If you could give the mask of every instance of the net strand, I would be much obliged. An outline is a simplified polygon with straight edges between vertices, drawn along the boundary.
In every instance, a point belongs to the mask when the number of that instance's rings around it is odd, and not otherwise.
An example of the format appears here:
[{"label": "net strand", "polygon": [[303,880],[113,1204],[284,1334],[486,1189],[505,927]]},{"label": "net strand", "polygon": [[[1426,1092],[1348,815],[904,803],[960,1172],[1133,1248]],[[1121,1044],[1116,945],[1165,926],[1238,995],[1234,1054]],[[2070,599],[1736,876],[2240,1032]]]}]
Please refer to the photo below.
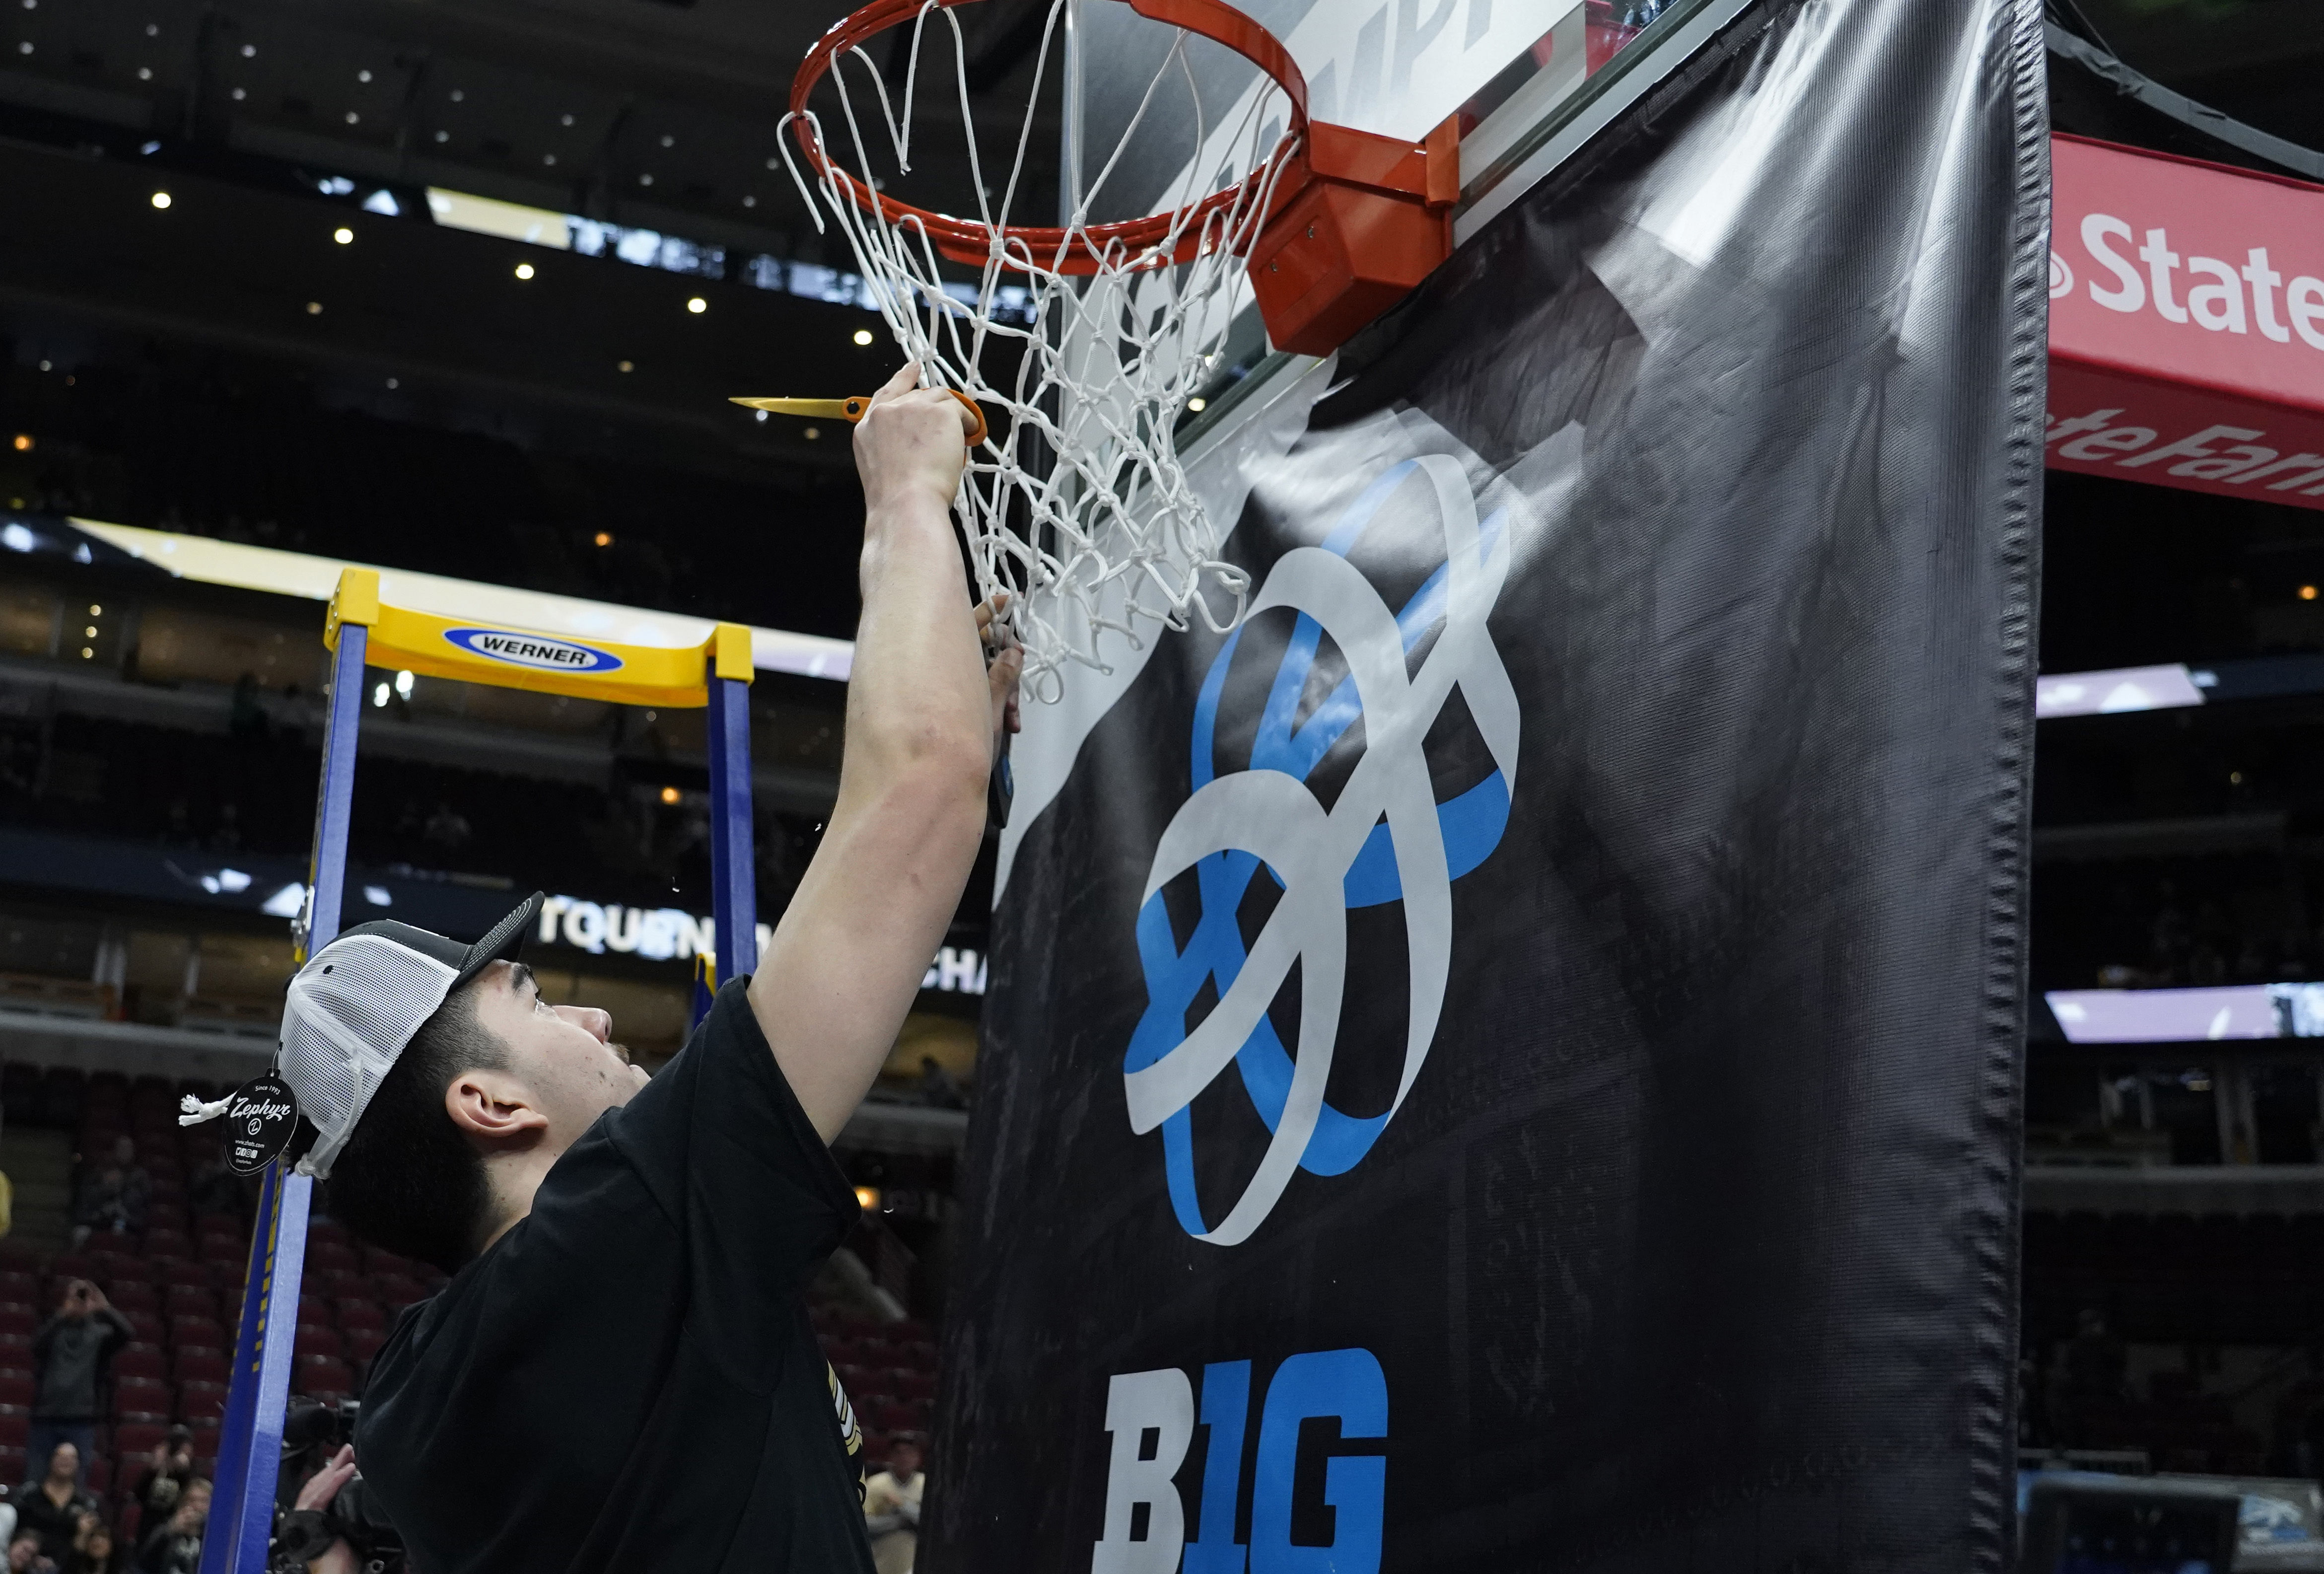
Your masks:
[{"label": "net strand", "polygon": [[[1025,176],[1039,94],[1065,0],[1050,5],[1028,105],[996,205],[988,190],[968,85],[966,41],[952,8],[929,0],[914,15],[899,118],[877,63],[858,45],[834,55],[830,71],[851,163],[844,168],[813,109],[784,117],[782,156],[821,230],[834,222],[855,257],[869,298],[927,385],[950,387],[1003,414],[971,454],[956,503],[979,594],[1011,593],[1009,619],[1025,649],[1027,692],[1055,701],[1072,666],[1108,672],[1107,634],[1139,651],[1157,630],[1226,632],[1239,624],[1251,591],[1250,574],[1221,557],[1222,534],[1189,482],[1176,450],[1173,425],[1204,383],[1248,290],[1242,265],[1291,159],[1267,112],[1281,95],[1271,88],[1253,96],[1215,153],[1185,32],[1178,32],[1094,182],[1078,192],[1052,244],[1007,228]],[[934,9],[949,23],[966,162],[986,246],[981,268],[948,260],[920,216],[885,206],[863,113],[845,78],[855,62],[870,74],[893,164],[908,173],[924,24]],[[1094,235],[1090,212],[1171,78],[1185,81],[1200,161],[1174,189],[1159,237],[1134,249],[1116,236]],[[793,120],[823,159],[812,178],[791,155]]]}]

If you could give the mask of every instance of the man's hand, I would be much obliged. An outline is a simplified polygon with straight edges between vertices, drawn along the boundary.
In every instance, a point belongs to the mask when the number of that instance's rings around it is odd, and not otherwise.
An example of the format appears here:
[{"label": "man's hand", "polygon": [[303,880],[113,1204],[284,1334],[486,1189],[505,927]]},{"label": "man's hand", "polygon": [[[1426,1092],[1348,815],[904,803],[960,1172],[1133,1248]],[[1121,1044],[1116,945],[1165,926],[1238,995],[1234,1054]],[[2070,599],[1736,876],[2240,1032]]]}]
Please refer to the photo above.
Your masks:
[{"label": "man's hand", "polygon": [[884,511],[916,496],[934,501],[940,510],[949,510],[958,488],[967,453],[965,440],[975,425],[968,408],[945,390],[918,388],[918,363],[908,361],[875,395],[854,431],[853,448],[872,530]]},{"label": "man's hand", "polygon": [[88,1310],[93,1312],[102,1311],[109,1309],[109,1301],[100,1288],[93,1283],[87,1284]]},{"label": "man's hand", "polygon": [[[327,1511],[341,1489],[358,1473],[352,1445],[344,1445],[335,1457],[302,1486],[295,1501],[294,1510]],[[308,1562],[309,1574],[353,1574],[357,1566],[353,1548],[344,1536],[336,1540],[321,1557]]]},{"label": "man's hand", "polygon": [[1019,688],[1024,664],[1021,645],[1011,629],[994,621],[1011,598],[1005,591],[977,606],[975,615],[978,630],[987,653],[987,675],[991,704],[992,729],[997,738],[1004,733],[1013,734],[1021,730]]}]

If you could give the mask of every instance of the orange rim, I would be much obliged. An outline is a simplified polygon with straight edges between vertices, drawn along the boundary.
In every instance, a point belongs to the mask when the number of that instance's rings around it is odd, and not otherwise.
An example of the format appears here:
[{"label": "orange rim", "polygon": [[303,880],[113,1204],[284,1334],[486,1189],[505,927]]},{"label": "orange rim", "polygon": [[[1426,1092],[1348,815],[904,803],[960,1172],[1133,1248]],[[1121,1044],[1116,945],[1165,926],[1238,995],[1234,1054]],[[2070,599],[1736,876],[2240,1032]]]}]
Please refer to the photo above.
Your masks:
[{"label": "orange rim", "polygon": [[[938,251],[953,261],[979,266],[988,259],[997,233],[1007,262],[1010,243],[1021,244],[1030,257],[1065,274],[1097,273],[1107,255],[1148,254],[1176,232],[1179,237],[1167,263],[1189,261],[1201,249],[1206,219],[1240,201],[1259,171],[1203,200],[1183,214],[1174,211],[1071,230],[1051,227],[1002,226],[933,212],[872,190],[827,160],[808,130],[807,98],[841,53],[921,14],[928,0],[875,0],[834,25],[810,50],[794,79],[789,103],[795,137],[812,169],[836,186],[858,208],[877,213],[890,225],[915,218]],[[1288,159],[1304,141],[1307,125],[1306,86],[1296,63],[1270,32],[1222,0],[1121,0],[1141,16],[1211,39],[1254,62],[1281,88],[1293,106],[1289,125],[1272,160]],[[936,9],[972,4],[976,0],[933,0]]]}]

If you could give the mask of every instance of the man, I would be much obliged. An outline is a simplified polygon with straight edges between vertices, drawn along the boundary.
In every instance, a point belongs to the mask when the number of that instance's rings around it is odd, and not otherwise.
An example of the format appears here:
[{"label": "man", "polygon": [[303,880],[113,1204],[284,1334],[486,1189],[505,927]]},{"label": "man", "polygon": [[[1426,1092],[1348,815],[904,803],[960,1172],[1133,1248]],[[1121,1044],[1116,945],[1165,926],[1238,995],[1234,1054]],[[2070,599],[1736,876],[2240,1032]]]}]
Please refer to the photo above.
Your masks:
[{"label": "man", "polygon": [[210,1505],[210,1486],[206,1481],[197,1480],[189,1486],[183,1499],[167,1520],[148,1532],[134,1565],[137,1574],[196,1574],[199,1567],[208,1511]]},{"label": "man", "polygon": [[190,1428],[182,1422],[171,1425],[164,1442],[155,1445],[134,1490],[145,1524],[157,1523],[169,1516],[179,1505],[187,1483],[194,1477]]},{"label": "man", "polygon": [[969,423],[949,394],[917,390],[908,366],[875,396],[853,439],[867,503],[858,629],[838,796],[817,852],[750,979],[727,979],[692,1042],[650,1082],[613,1041],[604,1011],[546,1004],[515,954],[537,913],[538,895],[472,949],[392,922],[359,925],[320,949],[290,984],[280,1065],[317,1133],[301,1167],[329,1180],[328,1208],[361,1237],[453,1273],[444,1291],[404,1315],[374,1361],[355,1444],[367,1495],[430,1573],[667,1569],[872,1574],[861,1507],[861,1432],[807,1321],[802,1289],[858,1215],[853,1190],[827,1151],[882,1066],[956,905],[982,838],[996,735],[1012,723],[1019,655],[998,634],[989,672],[950,520]]},{"label": "man", "polygon": [[909,1439],[899,1439],[891,1445],[887,1468],[867,1483],[863,1505],[867,1531],[872,1538],[877,1574],[909,1574],[916,1560],[918,1530],[925,1478],[919,1445]]},{"label": "man", "polygon": [[96,1423],[101,1412],[100,1393],[113,1353],[135,1337],[132,1325],[89,1280],[69,1280],[57,1313],[36,1332],[32,1343],[36,1385],[27,1443],[27,1459],[45,1461],[60,1441],[75,1444],[78,1462],[94,1457]]}]

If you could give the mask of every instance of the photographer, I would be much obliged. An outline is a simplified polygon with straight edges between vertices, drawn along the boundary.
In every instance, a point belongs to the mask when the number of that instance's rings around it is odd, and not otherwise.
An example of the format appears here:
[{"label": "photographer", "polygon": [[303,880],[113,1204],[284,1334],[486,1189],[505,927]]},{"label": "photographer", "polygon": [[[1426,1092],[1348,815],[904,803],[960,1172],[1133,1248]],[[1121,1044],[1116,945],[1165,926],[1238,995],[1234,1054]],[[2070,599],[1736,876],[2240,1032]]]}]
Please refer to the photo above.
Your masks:
[{"label": "photographer", "polygon": [[872,400],[853,437],[867,501],[858,625],[838,796],[814,858],[751,977],[727,978],[689,1042],[650,1082],[614,1042],[605,1012],[550,1003],[516,954],[540,918],[537,894],[473,947],[387,920],[355,925],[318,949],[290,984],[279,1068],[314,1134],[300,1170],[328,1180],[328,1210],[371,1245],[437,1264],[452,1281],[403,1317],[374,1362],[355,1442],[380,1509],[429,1574],[669,1569],[872,1574],[861,1500],[862,1433],[807,1320],[804,1287],[860,1216],[853,1190],[828,1152],[883,1065],[958,903],[983,835],[997,738],[1014,724],[1020,653],[967,594],[949,509],[963,478],[968,417],[947,393],[918,389],[908,366]]},{"label": "photographer", "polygon": [[340,1494],[358,1475],[353,1446],[345,1445],[300,1488],[291,1511],[277,1528],[275,1569],[304,1567],[309,1574],[355,1574],[362,1564],[341,1523],[331,1513]]},{"label": "photographer", "polygon": [[76,1480],[79,1464],[94,1454],[96,1423],[101,1412],[99,1395],[113,1354],[135,1337],[132,1325],[89,1280],[76,1278],[68,1282],[59,1310],[36,1333],[32,1345],[36,1371],[36,1389],[27,1444],[27,1459],[46,1461],[60,1441],[75,1445]]},{"label": "photographer", "polygon": [[145,1524],[160,1523],[176,1510],[187,1486],[194,1477],[190,1428],[182,1422],[171,1425],[163,1442],[155,1446],[134,1489]]}]

